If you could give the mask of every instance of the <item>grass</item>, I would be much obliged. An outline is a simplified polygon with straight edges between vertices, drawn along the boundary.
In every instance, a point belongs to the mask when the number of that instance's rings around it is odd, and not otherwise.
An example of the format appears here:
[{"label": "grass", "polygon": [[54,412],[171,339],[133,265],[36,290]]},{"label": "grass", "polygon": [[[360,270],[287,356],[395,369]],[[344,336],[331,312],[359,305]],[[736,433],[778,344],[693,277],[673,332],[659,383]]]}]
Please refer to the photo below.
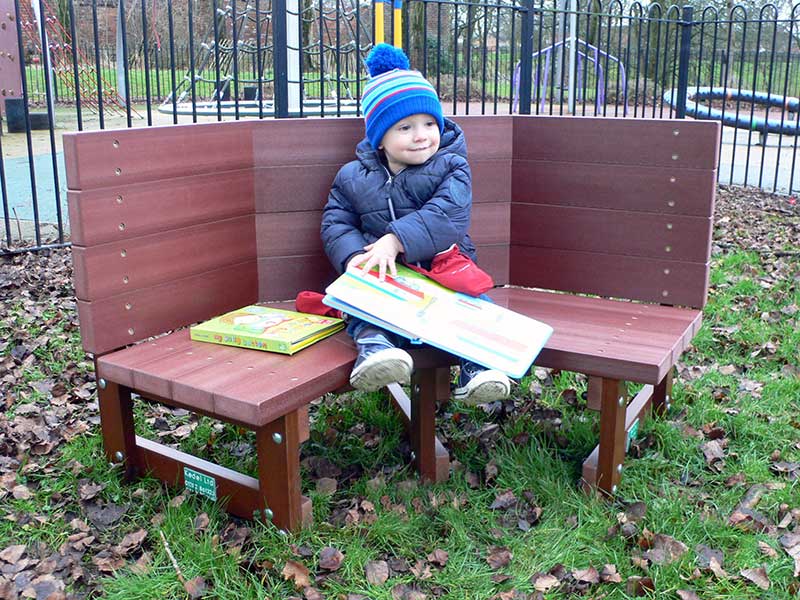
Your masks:
[{"label": "grass", "polygon": [[[182,503],[173,502],[178,493],[147,477],[127,485],[106,463],[97,426],[73,438],[46,459],[27,457],[38,468],[20,468],[16,481],[33,491],[31,499],[0,499],[0,549],[19,543],[57,549],[75,533],[72,518],[88,519],[79,489],[90,482],[104,486],[98,497],[104,502],[128,507],[124,517],[110,528],[91,530],[97,539],[82,560],[96,597],[128,600],[187,597],[160,537],[162,532],[185,578],[202,577],[208,586],[207,597],[242,600],[302,596],[281,574],[288,560],[299,561],[311,571],[311,583],[331,599],[358,593],[375,600],[398,598],[398,584],[412,585],[433,598],[492,598],[510,590],[533,595],[531,576],[563,564],[568,570],[615,565],[624,583],[601,583],[593,592],[611,600],[631,598],[624,582],[631,576],[651,576],[655,587],[650,597],[677,598],[677,590],[694,589],[702,598],[788,598],[798,591],[792,561],[774,534],[733,527],[727,521],[751,484],[766,485],[756,510],[775,524],[788,508],[800,508],[800,483],[771,469],[776,449],[783,461],[800,462],[797,401],[800,396],[797,317],[789,313],[800,304],[797,265],[775,268],[775,258],[753,252],[737,251],[714,256],[710,296],[702,329],[686,356],[674,386],[672,411],[666,418],[643,423],[638,436],[653,441],[638,459],[627,459],[617,501],[609,504],[586,496],[576,488],[581,462],[596,442],[597,415],[566,399],[585,390],[585,378],[571,373],[549,373],[525,378],[515,390],[515,409],[501,419],[480,409],[452,404],[441,412],[437,425],[458,463],[448,483],[416,486],[401,424],[382,394],[356,394],[325,398],[312,409],[312,431],[302,456],[338,467],[338,490],[332,495],[317,493],[313,463],[304,462],[303,489],[314,501],[314,526],[285,537],[272,526],[229,519],[218,504],[188,493]],[[136,412],[140,433],[174,444],[253,475],[253,435],[203,419],[195,419],[137,401]],[[88,373],[75,329],[61,327],[57,313],[45,311],[38,319],[53,320],[51,326],[33,332],[51,338],[35,351],[36,362],[11,389],[19,397],[5,417],[11,419],[28,403],[47,404],[49,396],[36,392],[32,384],[69,368]],[[645,551],[616,532],[622,515],[631,502],[643,502],[647,510],[637,532],[668,535],[686,544],[688,551],[675,562],[643,569],[636,559]],[[143,571],[133,567],[142,551],[131,554],[116,573],[98,573],[92,561],[97,549],[117,545],[125,534],[142,528],[148,530],[143,549],[150,561]],[[384,585],[369,584],[364,573],[369,560],[403,559],[410,568],[420,560],[431,569],[425,579],[409,570],[396,572]],[[722,469],[708,467],[693,430],[720,427],[728,444]],[[699,543],[723,552],[726,579],[696,569]],[[0,325],[0,337],[32,322],[20,303]],[[739,571],[764,565],[772,586],[765,592],[738,575]],[[330,546],[345,554],[340,569],[332,573],[318,567],[321,551]],[[496,545],[507,548],[514,556],[506,567],[494,570],[486,560]],[[529,499],[542,515],[526,532],[517,526]],[[510,489],[521,503],[508,511],[490,509],[493,500]],[[558,424],[520,411],[531,403],[560,413]],[[491,423],[499,424],[499,433],[489,443],[475,434]],[[436,549],[448,552],[447,564],[438,567],[425,558]],[[185,439],[169,435],[179,424],[194,427]],[[231,541],[238,527],[250,528],[244,545]],[[195,517],[206,512],[209,526],[197,531]],[[758,543],[766,543],[778,553],[774,559],[764,555]],[[87,585],[70,583],[67,592],[86,592]],[[567,597],[552,590],[544,598]],[[346,524],[347,510],[358,519]],[[495,466],[497,477],[485,476]],[[738,474],[742,483],[728,482]]]}]

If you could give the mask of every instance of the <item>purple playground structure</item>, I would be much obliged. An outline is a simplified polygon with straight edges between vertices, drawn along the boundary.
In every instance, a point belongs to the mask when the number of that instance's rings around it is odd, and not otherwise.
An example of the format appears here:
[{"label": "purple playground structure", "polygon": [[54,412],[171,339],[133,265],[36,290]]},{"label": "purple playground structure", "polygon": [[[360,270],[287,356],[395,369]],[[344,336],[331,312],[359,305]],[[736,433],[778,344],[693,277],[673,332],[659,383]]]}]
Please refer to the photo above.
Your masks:
[{"label": "purple playground structure", "polygon": [[[688,90],[685,110],[687,115],[697,119],[721,121],[724,125],[758,132],[762,134],[773,133],[797,136],[800,132],[800,99],[750,90],[732,89],[721,87],[695,87]],[[710,100],[741,101],[781,109],[780,118],[771,119],[740,112],[738,108],[728,112],[699,103],[698,100]],[[676,90],[672,89],[663,95],[664,101],[677,108]],[[787,113],[791,116],[786,118]]]},{"label": "purple playground structure", "polygon": [[[619,78],[615,86],[617,90],[621,90],[623,95],[623,116],[627,116],[627,86],[625,66],[619,59],[578,38],[576,45],[577,67],[577,76],[575,80],[579,82],[583,80],[584,61],[593,63],[595,78],[595,109],[599,114],[605,104],[606,80],[602,63],[603,57],[607,68],[610,62],[617,63],[619,70]],[[550,72],[553,51],[561,47],[566,52],[566,46],[572,42],[572,38],[567,38],[532,54],[535,66],[533,70],[533,91],[539,90],[538,97],[541,112],[545,111],[545,99],[547,94],[548,78]],[[514,93],[512,111],[518,113],[520,70],[522,64],[518,61],[514,73]],[[586,91],[585,87],[577,85],[578,100],[582,98]],[[544,69],[539,68],[541,59],[536,58],[543,54],[545,58]],[[543,76],[540,88],[539,75],[543,70]],[[583,50],[579,49],[583,45]]]}]

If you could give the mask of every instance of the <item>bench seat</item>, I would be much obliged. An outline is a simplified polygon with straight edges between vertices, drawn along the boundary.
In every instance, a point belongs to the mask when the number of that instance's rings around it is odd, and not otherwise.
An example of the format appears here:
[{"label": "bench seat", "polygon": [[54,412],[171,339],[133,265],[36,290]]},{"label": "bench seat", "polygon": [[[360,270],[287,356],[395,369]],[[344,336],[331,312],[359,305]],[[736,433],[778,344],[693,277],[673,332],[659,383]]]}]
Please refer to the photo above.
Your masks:
[{"label": "bench seat", "polygon": [[493,289],[489,294],[497,304],[546,323],[553,327],[554,332],[536,361],[536,365],[580,372],[590,375],[653,384],[661,382],[699,329],[702,315],[701,310],[563,294],[512,287]]}]

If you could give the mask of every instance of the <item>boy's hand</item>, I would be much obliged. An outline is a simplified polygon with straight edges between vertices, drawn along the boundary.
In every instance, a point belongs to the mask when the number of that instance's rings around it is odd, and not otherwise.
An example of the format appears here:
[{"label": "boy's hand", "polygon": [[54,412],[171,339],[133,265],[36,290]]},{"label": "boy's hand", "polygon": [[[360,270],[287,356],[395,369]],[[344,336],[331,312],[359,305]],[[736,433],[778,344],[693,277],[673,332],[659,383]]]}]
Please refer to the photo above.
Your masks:
[{"label": "boy's hand", "polygon": [[373,266],[378,265],[379,280],[384,281],[387,269],[393,276],[397,275],[396,265],[395,261],[398,254],[404,251],[402,244],[398,238],[393,233],[389,233],[380,238],[375,242],[364,247],[365,252],[352,257],[347,266],[359,265],[365,275],[370,271]]}]

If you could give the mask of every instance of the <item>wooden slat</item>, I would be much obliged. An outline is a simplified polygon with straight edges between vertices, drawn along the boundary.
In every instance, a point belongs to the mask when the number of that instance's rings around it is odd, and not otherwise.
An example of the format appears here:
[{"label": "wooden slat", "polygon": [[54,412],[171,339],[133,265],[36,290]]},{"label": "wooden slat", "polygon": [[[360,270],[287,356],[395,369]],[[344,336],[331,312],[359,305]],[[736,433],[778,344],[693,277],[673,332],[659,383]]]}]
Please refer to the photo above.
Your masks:
[{"label": "wooden slat", "polygon": [[617,210],[515,203],[511,207],[511,239],[513,244],[594,253],[644,257],[666,260],[706,263],[710,257],[712,222],[710,218]]},{"label": "wooden slat", "polygon": [[627,165],[595,164],[584,162],[556,162],[549,160],[538,161],[515,159],[513,163],[512,197],[514,202],[652,212],[677,215],[712,216],[716,186],[716,170],[695,170],[645,166],[631,167]]},{"label": "wooden slat", "polygon": [[470,158],[469,162],[472,178],[472,196],[474,205],[489,202],[510,202],[512,197],[512,161],[508,159],[492,160],[481,160]]},{"label": "wooden slat", "polygon": [[160,333],[215,316],[257,301],[257,280],[256,261],[249,261],[235,265],[170,282],[165,284],[91,302],[77,301],[83,344],[86,351],[97,354],[104,353]]},{"label": "wooden slat", "polygon": [[593,294],[603,296],[697,307],[704,307],[707,296],[708,274],[708,264],[552,249],[511,245],[510,284],[521,286]]},{"label": "wooden slat", "polygon": [[[298,210],[290,212],[277,212],[256,214],[256,223],[257,254],[259,258],[268,257],[279,257],[301,255],[324,255],[323,245],[320,234],[320,228],[322,216],[322,210],[305,211]],[[327,258],[323,259],[327,263]]]},{"label": "wooden slat", "polygon": [[701,318],[701,311],[650,304],[644,304],[515,288],[503,288],[490,291],[490,295],[498,304],[551,325],[555,331],[536,361],[539,365],[581,372],[590,375],[648,383],[657,383],[663,379],[673,362],[674,355],[684,350],[692,337],[686,333],[696,330]]},{"label": "wooden slat", "polygon": [[97,131],[65,134],[63,139],[68,189],[83,190],[201,174],[249,168],[253,167],[253,154],[251,137],[254,121],[177,125],[131,129]]},{"label": "wooden slat", "polygon": [[69,211],[72,242],[77,245],[88,246],[122,240],[203,223],[252,214],[254,205],[252,169],[220,172],[116,186],[114,181],[106,180],[105,184],[111,187],[82,191],[68,190]]},{"label": "wooden slat", "polygon": [[263,167],[332,164],[343,164],[355,158],[355,147],[365,136],[364,119],[357,117],[335,118],[322,118],[310,117],[293,119],[261,120],[253,123],[253,164],[256,168]]},{"label": "wooden slat", "polygon": [[477,246],[477,262],[480,267],[490,275],[491,275],[496,286],[505,285],[509,283],[509,265],[510,247],[506,244],[499,244],[497,245],[483,245]]},{"label": "wooden slat", "polygon": [[344,163],[328,162],[323,164],[313,165],[288,165],[273,167],[258,167],[253,170],[255,185],[255,212],[263,213],[322,210],[327,200],[331,186],[338,171]]},{"label": "wooden slat", "polygon": [[449,117],[463,129],[466,138],[469,160],[507,159],[512,157],[513,147],[512,143],[514,131],[514,120],[519,117],[496,115],[475,115],[471,116],[465,116]]},{"label": "wooden slat", "polygon": [[311,255],[276,257],[264,257],[258,259],[258,273],[259,301],[275,301],[294,300],[298,292],[306,290],[321,292],[337,277],[336,273],[324,254]]},{"label": "wooden slat", "polygon": [[253,215],[235,218],[91,247],[73,246],[74,281],[77,297],[82,300],[95,300],[165,283],[185,277],[254,259],[256,255],[255,229]]},{"label": "wooden slat", "polygon": [[232,418],[256,424],[264,424],[308,404],[311,400],[347,385],[356,354],[354,347],[345,333],[341,333],[316,343],[291,357],[276,355],[281,359],[276,361],[273,368],[242,379],[238,382],[215,389],[213,393],[214,411],[221,419]]},{"label": "wooden slat", "polygon": [[514,117],[514,147],[513,154],[515,159],[589,163],[657,166],[678,169],[692,169],[713,170],[717,168],[720,124],[716,122],[682,120],[591,117],[577,117],[523,116]]},{"label": "wooden slat", "polygon": [[469,234],[476,246],[509,244],[511,231],[511,205],[507,203],[494,202],[473,205],[471,223]]}]

